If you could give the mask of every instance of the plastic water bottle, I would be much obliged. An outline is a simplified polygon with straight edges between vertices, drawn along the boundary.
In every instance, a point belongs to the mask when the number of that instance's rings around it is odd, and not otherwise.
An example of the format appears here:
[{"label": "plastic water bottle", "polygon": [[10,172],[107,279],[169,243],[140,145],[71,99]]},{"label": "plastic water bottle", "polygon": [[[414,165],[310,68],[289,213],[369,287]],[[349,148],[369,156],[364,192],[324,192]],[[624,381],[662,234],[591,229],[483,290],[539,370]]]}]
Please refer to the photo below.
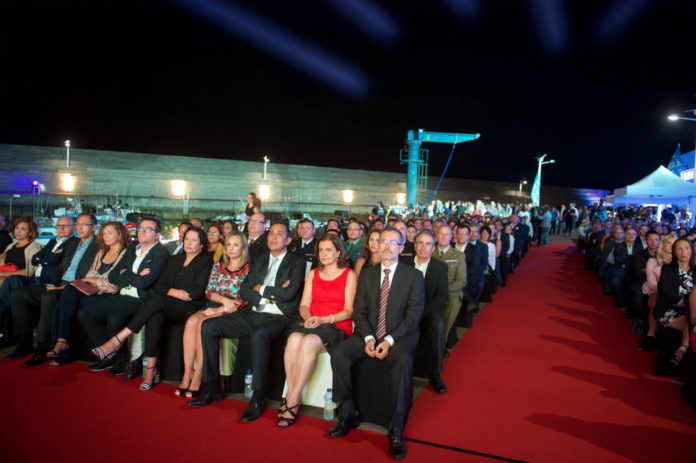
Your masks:
[{"label": "plastic water bottle", "polygon": [[245,387],[244,392],[245,398],[251,398],[253,393],[252,386],[252,371],[248,369],[246,372],[244,380],[245,384]]},{"label": "plastic water bottle", "polygon": [[325,394],[324,399],[324,420],[334,420],[334,404],[332,400],[332,389],[328,388]]},{"label": "plastic water bottle", "polygon": [[147,373],[147,360],[145,356],[143,356],[142,363],[142,374],[143,378],[145,378]]}]

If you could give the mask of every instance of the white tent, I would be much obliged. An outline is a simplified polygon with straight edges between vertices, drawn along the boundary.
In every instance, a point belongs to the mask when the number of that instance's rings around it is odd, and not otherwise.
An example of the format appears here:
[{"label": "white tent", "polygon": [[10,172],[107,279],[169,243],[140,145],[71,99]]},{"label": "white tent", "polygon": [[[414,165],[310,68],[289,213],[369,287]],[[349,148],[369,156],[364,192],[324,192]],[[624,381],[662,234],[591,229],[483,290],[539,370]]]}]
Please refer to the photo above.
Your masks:
[{"label": "white tent", "polygon": [[654,172],[632,184],[614,190],[614,195],[606,197],[606,202],[612,204],[616,207],[631,204],[670,204],[680,207],[688,203],[688,208],[693,217],[694,208],[696,204],[696,185],[682,179],[663,166],[659,166]]}]

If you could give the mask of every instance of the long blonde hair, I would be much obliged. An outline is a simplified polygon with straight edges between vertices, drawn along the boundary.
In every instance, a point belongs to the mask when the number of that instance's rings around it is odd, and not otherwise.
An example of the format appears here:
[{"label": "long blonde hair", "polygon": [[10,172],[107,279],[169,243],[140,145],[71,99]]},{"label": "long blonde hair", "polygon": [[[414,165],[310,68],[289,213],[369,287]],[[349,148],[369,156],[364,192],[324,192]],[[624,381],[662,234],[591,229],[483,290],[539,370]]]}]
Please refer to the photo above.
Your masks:
[{"label": "long blonde hair", "polygon": [[222,257],[223,265],[227,268],[230,263],[230,259],[227,253],[226,248],[228,243],[233,237],[237,237],[241,240],[242,246],[242,268],[249,261],[248,246],[246,236],[242,233],[238,231],[232,231],[229,235],[225,236],[223,245],[224,249]]},{"label": "long blonde hair", "polygon": [[[658,250],[656,254],[656,260],[658,265],[669,264],[672,262],[672,253],[671,248],[676,240],[673,236],[669,235],[661,240]],[[670,244],[670,249],[668,252],[664,247],[668,244]]]}]

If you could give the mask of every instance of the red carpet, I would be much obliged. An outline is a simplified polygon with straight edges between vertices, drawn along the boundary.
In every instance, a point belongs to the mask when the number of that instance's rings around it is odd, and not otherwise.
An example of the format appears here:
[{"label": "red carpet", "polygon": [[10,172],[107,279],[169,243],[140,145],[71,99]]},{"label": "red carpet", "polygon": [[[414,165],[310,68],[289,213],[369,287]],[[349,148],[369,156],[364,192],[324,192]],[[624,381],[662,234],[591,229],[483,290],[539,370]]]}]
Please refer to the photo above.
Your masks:
[{"label": "red carpet", "polygon": [[655,355],[637,351],[637,336],[631,333],[630,325],[602,292],[599,282],[588,272],[582,271],[584,260],[571,252],[567,245],[556,244],[548,248],[534,248],[511,277],[508,287],[498,291],[492,304],[486,305],[475,322],[474,328],[466,333],[446,363],[443,377],[450,392],[443,398],[427,389],[415,403],[407,431],[409,437],[511,458],[537,462],[640,461],[696,462],[696,415],[681,401],[678,387],[669,380],[651,376]]},{"label": "red carpet", "polygon": [[[678,389],[671,381],[650,376],[654,356],[635,350],[636,339],[620,312],[613,307],[594,278],[581,270],[582,261],[566,253],[566,245],[532,250],[508,283],[484,309],[446,362],[444,378],[450,392],[438,397],[427,388],[416,400],[406,433],[409,438],[476,452],[480,455],[411,442],[408,448],[408,461],[492,461],[492,456],[536,462],[581,461],[696,461],[696,420],[692,411],[680,401]],[[331,423],[303,416],[288,431],[275,428],[275,410],[267,410],[263,418],[249,425],[238,422],[246,404],[229,399],[201,410],[187,408],[184,401],[173,396],[173,386],[159,385],[150,393],[137,392],[137,382],[124,383],[103,373],[90,373],[82,363],[56,368],[21,369],[18,362],[0,360],[2,409],[0,454],[6,462],[67,461],[167,461],[234,460],[322,462],[326,461],[389,460],[386,437],[367,431],[352,432],[347,438],[335,440],[326,436]]]}]

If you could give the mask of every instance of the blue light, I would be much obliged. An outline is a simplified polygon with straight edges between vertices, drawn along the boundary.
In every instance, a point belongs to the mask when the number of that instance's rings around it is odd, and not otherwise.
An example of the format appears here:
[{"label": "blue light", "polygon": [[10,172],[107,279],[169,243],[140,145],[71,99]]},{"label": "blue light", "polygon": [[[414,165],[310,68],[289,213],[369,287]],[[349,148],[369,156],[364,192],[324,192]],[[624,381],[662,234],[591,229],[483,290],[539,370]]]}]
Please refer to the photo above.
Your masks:
[{"label": "blue light", "polygon": [[384,44],[391,44],[400,38],[401,31],[396,21],[383,9],[379,5],[374,3],[369,0],[325,0],[329,5],[340,13],[357,28],[374,41]]},{"label": "blue light", "polygon": [[562,6],[563,1],[557,0],[529,0],[530,10],[535,23],[538,39],[543,49],[547,52],[557,54],[565,50],[568,40],[568,30],[567,23]]},{"label": "blue light", "polygon": [[480,0],[442,0],[459,19],[468,21],[473,20],[479,15],[480,5]]},{"label": "blue light", "polygon": [[369,80],[363,72],[347,63],[275,24],[240,6],[218,0],[171,0],[201,16],[230,33],[235,35],[281,60],[297,68],[339,91],[354,97],[364,96],[369,90]]},{"label": "blue light", "polygon": [[611,41],[617,39],[622,35],[643,15],[647,13],[648,9],[657,3],[653,0],[618,0],[608,7],[604,13],[597,22],[595,29],[597,38],[603,41]]}]

